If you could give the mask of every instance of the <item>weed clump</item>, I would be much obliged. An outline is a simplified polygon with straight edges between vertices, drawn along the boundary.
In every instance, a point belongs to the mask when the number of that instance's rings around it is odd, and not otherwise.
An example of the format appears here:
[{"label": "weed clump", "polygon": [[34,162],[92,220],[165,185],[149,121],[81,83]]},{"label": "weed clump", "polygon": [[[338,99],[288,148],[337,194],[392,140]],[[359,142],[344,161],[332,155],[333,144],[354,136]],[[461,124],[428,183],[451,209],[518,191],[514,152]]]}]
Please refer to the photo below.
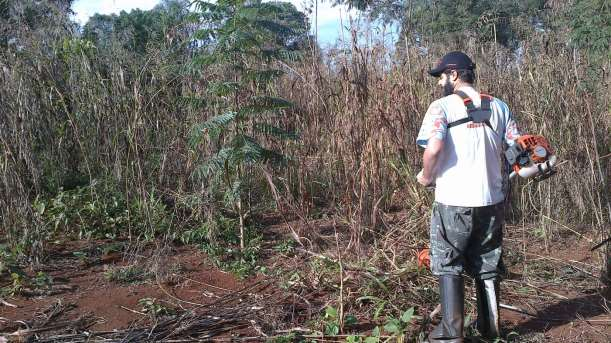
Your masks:
[{"label": "weed clump", "polygon": [[141,237],[145,241],[150,241],[157,235],[167,232],[170,226],[171,218],[171,213],[167,212],[163,203],[153,195],[144,199],[130,198],[115,185],[109,182],[95,180],[89,185],[81,186],[68,190],[61,189],[54,195],[46,197],[38,197],[33,204],[34,209],[44,226],[44,231],[49,239],[72,234],[73,239],[98,239],[102,238],[115,239],[125,236],[132,236]]}]

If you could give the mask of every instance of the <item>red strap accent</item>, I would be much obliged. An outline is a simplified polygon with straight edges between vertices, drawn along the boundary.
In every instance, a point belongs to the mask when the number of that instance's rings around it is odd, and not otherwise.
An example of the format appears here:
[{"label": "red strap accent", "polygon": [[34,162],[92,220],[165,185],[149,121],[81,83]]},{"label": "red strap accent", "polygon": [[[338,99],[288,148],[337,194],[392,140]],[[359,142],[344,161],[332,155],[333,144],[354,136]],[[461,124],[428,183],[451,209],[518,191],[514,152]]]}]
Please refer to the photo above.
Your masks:
[{"label": "red strap accent", "polygon": [[[486,98],[490,100],[491,102],[493,99],[494,98],[490,95],[484,93],[480,93],[480,98]],[[473,101],[469,98],[467,98],[463,100],[463,103],[466,105]]]}]

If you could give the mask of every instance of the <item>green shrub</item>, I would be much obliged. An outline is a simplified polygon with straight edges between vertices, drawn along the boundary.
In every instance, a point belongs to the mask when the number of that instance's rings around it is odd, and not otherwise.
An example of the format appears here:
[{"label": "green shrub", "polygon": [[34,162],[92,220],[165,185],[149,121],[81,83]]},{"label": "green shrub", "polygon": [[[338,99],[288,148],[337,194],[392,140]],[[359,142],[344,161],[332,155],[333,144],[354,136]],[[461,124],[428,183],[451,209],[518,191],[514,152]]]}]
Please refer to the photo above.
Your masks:
[{"label": "green shrub", "polygon": [[256,270],[258,266],[262,237],[254,227],[247,227],[245,233],[245,247],[241,250],[239,249],[240,239],[239,233],[236,229],[239,224],[237,219],[229,218],[218,213],[199,226],[186,230],[180,234],[180,241],[185,244],[195,244],[199,246],[201,250],[207,254],[214,264],[218,267],[229,271],[240,277],[244,277],[250,274]]},{"label": "green shrub", "polygon": [[33,204],[34,210],[41,219],[47,231],[47,238],[66,235],[74,235],[80,239],[99,238],[114,238],[126,235],[141,235],[147,240],[153,239],[156,234],[168,232],[171,221],[171,217],[160,200],[151,193],[150,197],[144,199],[138,198],[129,198],[110,182],[94,181],[90,185],[79,187],[69,190],[60,189],[54,196],[46,198],[38,197]]}]

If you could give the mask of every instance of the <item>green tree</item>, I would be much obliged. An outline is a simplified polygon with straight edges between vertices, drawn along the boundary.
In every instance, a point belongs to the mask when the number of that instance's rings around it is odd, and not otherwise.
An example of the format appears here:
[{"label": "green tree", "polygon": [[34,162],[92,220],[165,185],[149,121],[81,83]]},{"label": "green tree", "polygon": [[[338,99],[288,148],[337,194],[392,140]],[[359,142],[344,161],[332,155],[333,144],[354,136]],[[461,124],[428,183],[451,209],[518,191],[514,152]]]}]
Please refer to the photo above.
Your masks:
[{"label": "green tree", "polygon": [[508,46],[522,38],[523,29],[521,27],[530,23],[543,9],[545,0],[528,0],[524,1],[508,0],[382,0],[378,1],[368,0],[334,0],[336,4],[343,3],[351,7],[368,12],[372,19],[381,19],[386,22],[393,21],[399,21],[402,29],[402,35],[435,38],[445,38],[449,40],[459,40],[470,37],[476,38],[483,41],[495,41],[503,45]]},{"label": "green tree", "polygon": [[[223,184],[225,205],[237,213],[239,220],[240,249],[244,250],[246,220],[251,211],[245,199],[245,187],[257,166],[270,163],[279,164],[287,159],[279,152],[262,144],[263,139],[294,139],[295,135],[274,125],[275,119],[282,116],[292,103],[274,96],[272,84],[284,73],[278,63],[299,56],[292,49],[294,41],[308,31],[305,22],[292,5],[287,3],[238,0],[220,0],[215,3],[196,1],[197,17],[202,28],[195,33],[194,38],[198,41],[211,43],[203,46],[193,61],[195,66],[204,70],[208,82],[207,92],[210,97],[208,110],[219,113],[193,128],[192,144],[200,147],[206,135],[214,148],[212,156],[200,156],[203,161],[198,169],[198,174],[205,178],[215,178]],[[295,22],[302,23],[295,27]]]},{"label": "green tree", "polygon": [[114,42],[118,42],[126,49],[143,55],[149,46],[158,46],[166,43],[179,44],[187,37],[188,27],[184,24],[189,13],[187,0],[166,0],[149,11],[136,9],[129,12],[123,11],[118,15],[114,14],[110,15],[95,14],[83,27],[83,38],[92,41],[99,48],[108,48]]},{"label": "green tree", "polygon": [[611,2],[604,0],[575,0],[568,10],[568,17],[571,30],[570,36],[573,44],[578,47],[583,49],[595,60],[599,62],[608,62],[611,57],[611,49],[610,45],[611,39]]}]

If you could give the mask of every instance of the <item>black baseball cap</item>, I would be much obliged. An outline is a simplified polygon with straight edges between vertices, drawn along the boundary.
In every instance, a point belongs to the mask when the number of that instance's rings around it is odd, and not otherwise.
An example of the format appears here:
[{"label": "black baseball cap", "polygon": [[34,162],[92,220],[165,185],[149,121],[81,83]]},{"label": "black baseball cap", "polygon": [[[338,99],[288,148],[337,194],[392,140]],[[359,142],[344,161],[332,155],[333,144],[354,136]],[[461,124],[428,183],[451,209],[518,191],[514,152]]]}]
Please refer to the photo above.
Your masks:
[{"label": "black baseball cap", "polygon": [[465,53],[458,51],[453,51],[445,55],[438,61],[436,66],[427,73],[435,77],[439,77],[444,71],[449,70],[458,70],[462,69],[473,70],[475,69],[475,65],[469,57]]}]

